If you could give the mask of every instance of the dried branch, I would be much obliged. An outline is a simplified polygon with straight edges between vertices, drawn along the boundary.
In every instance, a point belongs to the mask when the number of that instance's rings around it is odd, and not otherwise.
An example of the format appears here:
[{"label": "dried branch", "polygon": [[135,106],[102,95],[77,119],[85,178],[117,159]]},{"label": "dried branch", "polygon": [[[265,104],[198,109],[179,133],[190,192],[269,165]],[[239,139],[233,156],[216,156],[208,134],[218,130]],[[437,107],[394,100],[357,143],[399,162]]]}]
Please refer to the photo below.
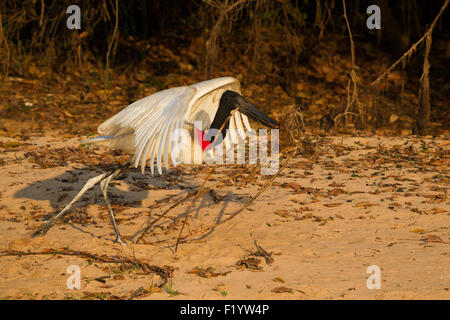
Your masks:
[{"label": "dried branch", "polygon": [[208,174],[204,180],[202,184],[198,190],[193,200],[191,205],[188,209],[187,213],[186,213],[184,221],[181,229],[176,241],[175,250],[176,253],[177,251],[181,235],[184,230],[186,223],[191,211],[194,206],[196,201],[200,195],[203,190],[206,183],[210,178],[213,172],[214,172],[214,168],[211,168]]},{"label": "dried branch", "polygon": [[3,57],[5,62],[4,63],[4,77],[7,78],[9,71],[10,57],[11,55],[9,46],[8,42],[8,38],[7,40],[3,27],[3,24],[1,12],[0,13],[0,50],[4,42],[4,44],[6,51],[6,57]]},{"label": "dried branch", "polygon": [[423,36],[415,43],[412,45],[410,49],[403,54],[401,58],[400,58],[393,64],[374,81],[370,84],[370,86],[374,86],[393,70],[396,66],[404,60],[408,58],[414,53],[418,46],[419,45],[429,36],[431,37],[431,34],[435,26],[435,25],[448,5],[450,0],[445,0],[445,1],[438,14],[435,18],[430,26]]},{"label": "dried branch", "polygon": [[345,110],[342,114],[337,115],[334,120],[336,126],[336,120],[341,117],[345,117],[345,122],[344,126],[347,127],[349,110],[354,104],[358,108],[360,121],[363,128],[365,127],[364,115],[364,111],[361,103],[358,96],[358,82],[356,73],[355,68],[356,63],[355,62],[356,58],[355,57],[355,47],[353,39],[352,33],[346,11],[346,5],[345,0],[342,0],[343,6],[343,12],[349,34],[351,50],[351,55],[352,67],[350,75],[353,88],[351,99],[350,98],[350,80],[347,88],[347,102]]},{"label": "dried branch", "polygon": [[166,216],[171,210],[175,208],[182,203],[193,196],[195,196],[197,192],[196,191],[188,193],[185,197],[184,197],[177,201],[173,204],[165,211],[150,223],[147,225],[143,231],[137,233],[135,236],[138,236],[135,242],[136,243],[138,243],[154,224]]},{"label": "dried branch", "polygon": [[106,58],[106,64],[105,69],[106,67],[105,87],[108,87],[110,78],[109,77],[109,64],[110,64],[109,60],[110,54],[112,47],[115,42],[117,32],[118,28],[119,10],[118,4],[118,0],[116,0],[115,3],[115,25],[112,37],[108,47]]},{"label": "dried branch", "polygon": [[212,226],[210,226],[201,230],[204,233],[218,226],[231,220],[248,208],[269,186],[271,186],[275,179],[280,176],[282,172],[287,166],[289,162],[295,154],[299,151],[299,147],[296,147],[288,156],[276,174],[273,175],[257,193],[250,198],[241,208],[231,213],[227,218]]},{"label": "dried branch", "polygon": [[207,4],[216,8],[221,11],[220,15],[212,29],[208,39],[206,42],[206,72],[208,75],[209,71],[210,65],[215,62],[217,54],[217,40],[220,34],[221,27],[225,20],[225,18],[235,10],[242,10],[251,0],[241,0],[234,2],[230,6],[228,0],[222,2],[215,0],[202,0]]},{"label": "dried branch", "polygon": [[54,250],[56,249],[47,249],[47,250],[36,252],[26,252],[9,250],[1,252],[0,256],[20,256],[43,255],[58,255],[75,256],[79,256],[103,263],[116,263],[136,265],[147,274],[154,273],[158,274],[162,278],[164,282],[159,286],[163,286],[167,281],[167,280],[173,276],[173,267],[167,266],[162,267],[150,265],[139,260],[135,258],[121,257],[117,256],[97,255],[89,252],[66,249]]},{"label": "dried branch", "polygon": [[417,133],[423,135],[427,133],[427,129],[430,118],[430,94],[429,71],[430,66],[429,61],[429,55],[430,53],[432,40],[431,33],[428,33],[426,40],[426,47],[425,51],[423,67],[423,71],[422,75],[420,79],[419,98],[419,102],[417,118],[416,124],[417,126]]}]

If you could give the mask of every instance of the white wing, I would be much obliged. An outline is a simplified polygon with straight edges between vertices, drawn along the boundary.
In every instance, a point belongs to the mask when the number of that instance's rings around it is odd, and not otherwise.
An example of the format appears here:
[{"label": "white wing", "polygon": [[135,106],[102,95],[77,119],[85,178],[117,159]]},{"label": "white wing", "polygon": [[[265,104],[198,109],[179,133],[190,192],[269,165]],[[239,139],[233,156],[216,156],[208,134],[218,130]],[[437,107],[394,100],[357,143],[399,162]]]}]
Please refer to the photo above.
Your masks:
[{"label": "white wing", "polygon": [[152,175],[154,172],[154,161],[156,156],[158,172],[162,173],[161,162],[163,157],[165,167],[169,168],[169,159],[170,155],[172,134],[174,130],[183,128],[184,120],[189,104],[196,93],[196,89],[192,87],[177,87],[161,91],[139,100],[133,103],[103,123],[98,128],[98,132],[102,135],[117,137],[125,136],[129,137],[128,143],[134,144],[134,153],[133,157],[135,168],[140,164],[142,173],[144,172],[147,159],[150,159],[150,164]]}]

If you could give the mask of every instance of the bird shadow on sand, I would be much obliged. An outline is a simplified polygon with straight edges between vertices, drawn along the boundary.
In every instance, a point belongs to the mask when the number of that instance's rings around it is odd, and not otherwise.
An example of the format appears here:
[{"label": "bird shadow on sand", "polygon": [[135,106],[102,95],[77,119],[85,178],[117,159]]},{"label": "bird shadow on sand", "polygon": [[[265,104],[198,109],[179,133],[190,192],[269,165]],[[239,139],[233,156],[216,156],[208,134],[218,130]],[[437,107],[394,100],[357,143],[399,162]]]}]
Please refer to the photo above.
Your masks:
[{"label": "bird shadow on sand", "polygon": [[[217,199],[217,195],[208,192],[199,197],[189,216],[189,221],[201,219],[202,210],[214,206],[214,213],[209,212],[210,218],[208,224],[210,227],[206,232],[195,235],[190,234],[188,240],[183,239],[189,232],[186,228],[182,235],[180,244],[193,242],[204,239],[214,232],[216,228],[221,222],[230,204],[234,202],[238,203],[242,203],[242,195],[235,194],[230,191],[222,191],[223,194],[220,196],[220,200]],[[178,228],[172,235],[167,238],[163,239],[157,234],[152,234],[152,230],[167,226],[168,222],[177,220],[183,222],[193,199],[185,200],[186,205],[183,211],[167,220],[153,224],[151,229],[146,231],[143,238],[150,237],[154,237],[156,242],[149,241],[144,241],[144,243],[158,244],[161,248],[165,248],[175,253],[176,242],[180,229]],[[134,235],[130,237],[134,242],[141,234],[154,219],[154,216],[144,227],[137,231]]]},{"label": "bird shadow on sand", "polygon": [[[75,169],[49,179],[35,181],[14,193],[14,197],[44,201],[50,201],[50,205],[55,211],[60,210],[77,194],[89,179],[105,172],[104,170],[94,167],[89,168]],[[135,169],[131,169],[111,182],[108,193],[112,202],[118,201],[127,203],[132,206],[146,198],[151,189],[183,189],[193,186],[188,182],[182,183],[174,182],[170,174],[167,176],[149,176],[143,175]],[[73,206],[75,207],[91,203],[104,204],[103,196],[100,189],[99,183],[85,193],[81,199]],[[129,191],[125,191],[115,187],[115,183],[122,181],[129,185]],[[121,201],[116,199],[127,199]]]},{"label": "bird shadow on sand", "polygon": [[[183,175],[181,180],[179,170],[171,169],[160,175],[142,175],[138,169],[131,169],[122,174],[109,185],[108,193],[112,204],[119,204],[128,208],[147,208],[142,205],[142,200],[146,199],[152,190],[171,189],[179,190],[179,196],[186,194],[186,190],[190,191],[198,189],[199,183],[193,181],[193,177],[189,175]],[[106,171],[97,166],[72,170],[48,179],[35,181],[14,193],[14,198],[22,198],[43,201],[49,201],[53,211],[43,216],[43,221],[49,220],[67,205],[81,189],[89,179]],[[219,204],[221,205],[215,221],[220,222],[229,202],[236,200],[229,191],[221,200],[217,201],[216,196],[209,193],[202,195],[198,200],[190,215],[190,219],[198,218],[202,209]],[[83,208],[90,204],[106,205],[98,183],[85,193],[72,207],[67,214],[78,209]],[[160,214],[171,205],[171,198],[157,199],[163,203],[156,213]],[[83,229],[82,225],[68,223],[67,225],[93,237],[99,237]],[[128,185],[128,191],[116,188],[114,182],[121,181]],[[187,212],[188,205],[185,210],[171,219],[183,219]],[[152,227],[153,229],[169,222],[165,219]],[[152,213],[149,223],[156,217]],[[191,199],[185,202],[190,203]],[[144,229],[140,229],[136,234]]]}]

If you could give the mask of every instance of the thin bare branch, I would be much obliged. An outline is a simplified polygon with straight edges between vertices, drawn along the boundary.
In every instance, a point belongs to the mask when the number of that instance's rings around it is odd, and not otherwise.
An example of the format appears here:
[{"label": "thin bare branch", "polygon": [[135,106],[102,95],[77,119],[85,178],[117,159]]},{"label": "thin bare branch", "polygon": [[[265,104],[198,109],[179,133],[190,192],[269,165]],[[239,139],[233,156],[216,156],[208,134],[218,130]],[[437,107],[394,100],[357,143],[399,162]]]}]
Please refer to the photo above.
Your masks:
[{"label": "thin bare branch", "polygon": [[448,5],[450,0],[445,0],[445,1],[438,14],[435,18],[430,26],[423,36],[415,43],[411,46],[411,48],[407,51],[393,64],[374,81],[370,84],[370,86],[374,86],[393,70],[396,66],[404,60],[408,58],[414,53],[417,48],[433,31],[435,25],[439,19],[442,15]]}]

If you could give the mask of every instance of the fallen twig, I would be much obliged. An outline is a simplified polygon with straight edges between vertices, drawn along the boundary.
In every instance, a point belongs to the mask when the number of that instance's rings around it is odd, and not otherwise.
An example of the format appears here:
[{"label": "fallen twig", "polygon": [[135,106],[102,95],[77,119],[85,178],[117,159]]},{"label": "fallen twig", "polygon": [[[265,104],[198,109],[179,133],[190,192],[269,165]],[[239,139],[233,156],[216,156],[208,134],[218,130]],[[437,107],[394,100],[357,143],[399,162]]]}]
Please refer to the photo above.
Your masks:
[{"label": "fallen twig", "polygon": [[0,256],[20,256],[43,255],[55,255],[78,256],[91,259],[99,262],[106,263],[118,263],[136,265],[147,274],[154,273],[158,274],[162,278],[163,282],[160,286],[162,286],[166,284],[169,278],[173,277],[173,267],[169,266],[160,267],[148,264],[141,261],[135,258],[133,258],[114,256],[98,255],[87,252],[82,251],[78,251],[67,249],[62,249],[58,250],[52,249],[45,249],[47,250],[36,252],[26,252],[11,250],[1,252]]},{"label": "fallen twig", "polygon": [[254,244],[257,249],[257,251],[252,253],[253,256],[259,256],[263,257],[268,265],[272,264],[274,261],[274,260],[271,253],[268,252],[259,245],[258,244],[256,240],[254,240]]},{"label": "fallen twig", "polygon": [[[241,213],[245,210],[265,191],[282,172],[287,166],[289,162],[299,149],[297,146],[288,156],[276,174],[273,175],[257,193],[250,198],[241,208],[230,214],[227,218],[212,226],[210,226],[201,230],[204,233],[224,223],[229,221]],[[186,236],[184,239],[187,238]]]}]

